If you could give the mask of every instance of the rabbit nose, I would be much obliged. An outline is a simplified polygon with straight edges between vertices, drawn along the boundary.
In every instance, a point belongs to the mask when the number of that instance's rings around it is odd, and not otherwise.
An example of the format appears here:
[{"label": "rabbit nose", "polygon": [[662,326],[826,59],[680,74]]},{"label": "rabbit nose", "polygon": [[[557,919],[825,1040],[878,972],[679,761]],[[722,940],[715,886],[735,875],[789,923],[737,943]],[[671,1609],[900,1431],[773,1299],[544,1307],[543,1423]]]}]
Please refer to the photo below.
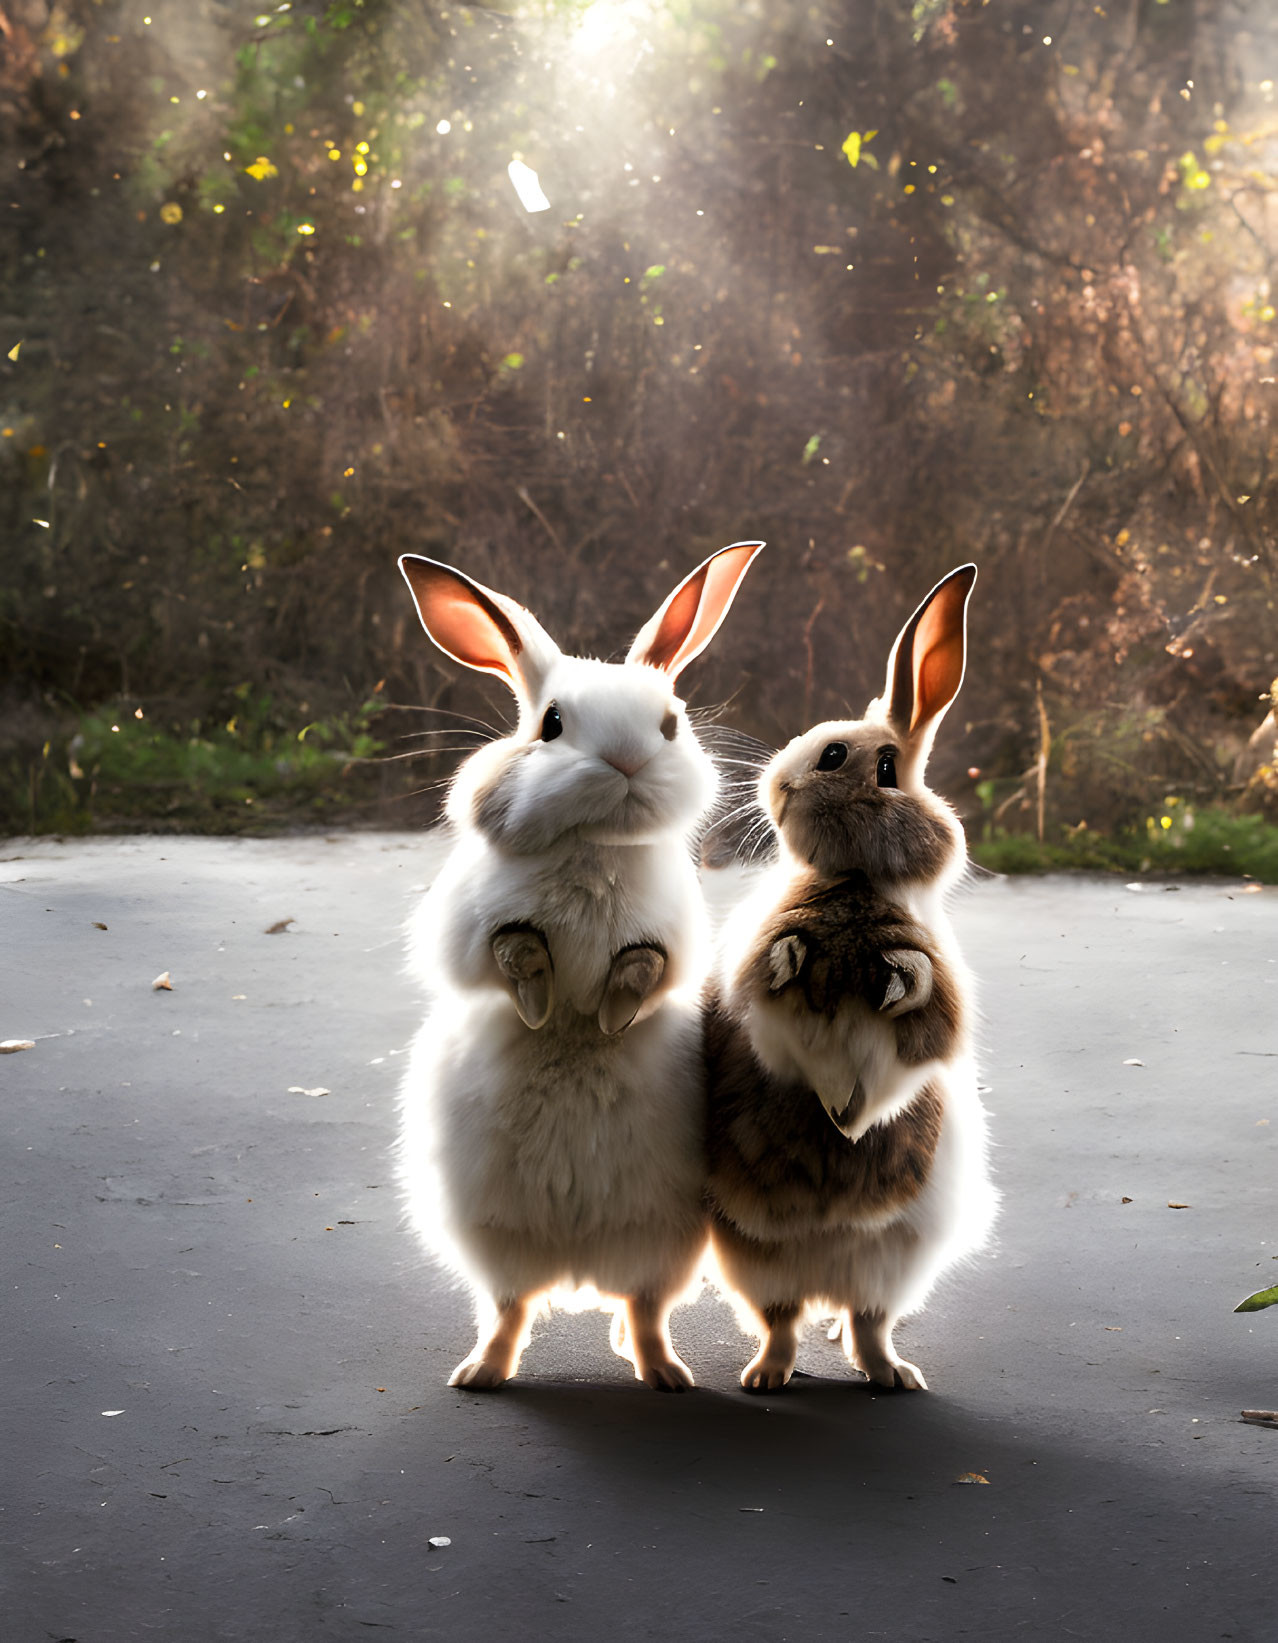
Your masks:
[{"label": "rabbit nose", "polygon": [[642,755],[612,753],[604,755],[604,761],[628,779],[634,776],[643,766],[647,761]]}]

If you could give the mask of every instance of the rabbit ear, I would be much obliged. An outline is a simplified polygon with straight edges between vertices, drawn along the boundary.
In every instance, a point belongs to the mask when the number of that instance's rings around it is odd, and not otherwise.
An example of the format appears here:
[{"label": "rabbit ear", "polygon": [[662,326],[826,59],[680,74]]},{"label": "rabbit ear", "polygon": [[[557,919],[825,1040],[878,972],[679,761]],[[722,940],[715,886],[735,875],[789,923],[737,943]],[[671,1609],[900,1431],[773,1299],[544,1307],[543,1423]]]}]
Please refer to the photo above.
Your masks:
[{"label": "rabbit ear", "polygon": [[426,633],[441,650],[463,665],[501,677],[517,696],[532,701],[550,664],[560,655],[559,649],[529,611],[508,598],[482,586],[451,567],[421,556],[405,554],[398,560]]},{"label": "rabbit ear", "polygon": [[889,659],[885,697],[889,719],[904,737],[929,734],[935,727],[960,689],[965,670],[967,602],[978,572],[975,564],[967,564],[951,572],[929,593],[900,632]]},{"label": "rabbit ear", "polygon": [[725,548],[710,556],[677,587],[637,635],[626,661],[655,667],[676,679],[683,668],[709,644],[731,605],[740,584],[753,559],[765,544],[761,542],[742,542]]}]

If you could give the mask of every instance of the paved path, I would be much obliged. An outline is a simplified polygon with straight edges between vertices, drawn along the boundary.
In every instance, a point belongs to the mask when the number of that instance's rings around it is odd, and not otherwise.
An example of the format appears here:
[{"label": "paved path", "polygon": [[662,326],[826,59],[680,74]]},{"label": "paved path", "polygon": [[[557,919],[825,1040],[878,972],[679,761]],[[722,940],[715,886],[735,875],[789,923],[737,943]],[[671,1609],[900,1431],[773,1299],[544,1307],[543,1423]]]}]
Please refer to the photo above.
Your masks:
[{"label": "paved path", "polygon": [[0,1038],[36,1038],[36,1050],[0,1057],[0,1231],[5,1287],[0,1356],[5,1641],[277,1643],[373,1637],[499,1643],[532,1638],[744,1640],[1265,1639],[1278,1637],[1278,1432],[1239,1423],[1240,1409],[1278,1407],[1278,1312],[1234,1316],[1234,1302],[1278,1273],[1278,894],[1221,882],[1163,888],[1060,879],[986,884],[960,902],[959,927],[983,986],[987,1074],[1004,1208],[997,1252],[951,1282],[901,1335],[935,1390],[891,1397],[851,1382],[836,1349],[811,1333],[787,1393],[752,1401],[735,1388],[748,1349],[725,1306],[709,1297],[676,1318],[676,1337],[702,1386],[684,1399],[649,1394],[609,1352],[598,1315],[556,1320],[532,1342],[520,1382],[493,1398],[447,1390],[444,1377],[472,1342],[466,1303],[421,1262],[400,1225],[388,1168],[396,1074],[420,1007],[400,968],[398,925],[431,864],[428,844],[399,835],[257,842],[161,839],[0,844]]}]

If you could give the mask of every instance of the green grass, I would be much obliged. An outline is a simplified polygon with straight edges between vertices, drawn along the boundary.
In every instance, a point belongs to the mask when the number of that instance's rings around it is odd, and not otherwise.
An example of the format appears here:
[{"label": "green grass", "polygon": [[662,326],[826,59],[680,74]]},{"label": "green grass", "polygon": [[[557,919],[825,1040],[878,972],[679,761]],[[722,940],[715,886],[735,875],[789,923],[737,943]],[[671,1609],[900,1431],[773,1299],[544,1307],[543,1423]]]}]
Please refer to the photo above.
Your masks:
[{"label": "green grass", "polygon": [[236,694],[236,711],[226,720],[166,723],[139,716],[131,704],[81,714],[76,724],[32,755],[11,755],[0,767],[0,831],[78,834],[125,829],[208,832],[260,831],[339,819],[367,801],[373,784],[367,779],[381,746],[367,728],[381,706],[375,702],[322,722],[301,723],[266,697],[242,691]]},{"label": "green grass", "polygon": [[981,866],[1006,874],[1064,871],[1120,872],[1129,875],[1222,875],[1250,878],[1263,883],[1278,884],[1278,828],[1257,815],[1238,814],[1222,807],[1194,807],[1170,798],[1157,816],[1148,818],[1143,828],[1103,835],[1083,827],[1042,843],[1030,835],[1000,834],[970,841],[970,854]]}]

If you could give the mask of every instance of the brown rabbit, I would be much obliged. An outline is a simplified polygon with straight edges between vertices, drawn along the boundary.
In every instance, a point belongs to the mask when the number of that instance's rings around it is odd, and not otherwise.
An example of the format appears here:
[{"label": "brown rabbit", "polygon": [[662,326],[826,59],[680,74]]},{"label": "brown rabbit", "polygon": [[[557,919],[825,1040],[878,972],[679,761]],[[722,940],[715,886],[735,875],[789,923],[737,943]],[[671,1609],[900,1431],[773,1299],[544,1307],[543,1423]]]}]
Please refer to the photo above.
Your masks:
[{"label": "brown rabbit", "polygon": [[759,789],[780,836],[780,858],[725,931],[726,973],[707,1018],[709,1196],[714,1250],[724,1279],[746,1303],[765,1340],[741,1378],[747,1391],[777,1390],[794,1371],[800,1318],[807,1307],[836,1312],[846,1353],[872,1380],[887,1386],[926,1387],[923,1373],[894,1350],[893,1329],[900,1316],[920,1308],[940,1273],[987,1239],[996,1206],[970,1040],[970,983],[944,912],[943,899],[966,863],[962,829],[952,810],[923,784],[934,730],[959,689],[964,672],[966,605],[977,571],[969,564],[942,580],[906,624],[890,655],[885,690],[860,721],[822,724],[789,744],[766,768]]}]

